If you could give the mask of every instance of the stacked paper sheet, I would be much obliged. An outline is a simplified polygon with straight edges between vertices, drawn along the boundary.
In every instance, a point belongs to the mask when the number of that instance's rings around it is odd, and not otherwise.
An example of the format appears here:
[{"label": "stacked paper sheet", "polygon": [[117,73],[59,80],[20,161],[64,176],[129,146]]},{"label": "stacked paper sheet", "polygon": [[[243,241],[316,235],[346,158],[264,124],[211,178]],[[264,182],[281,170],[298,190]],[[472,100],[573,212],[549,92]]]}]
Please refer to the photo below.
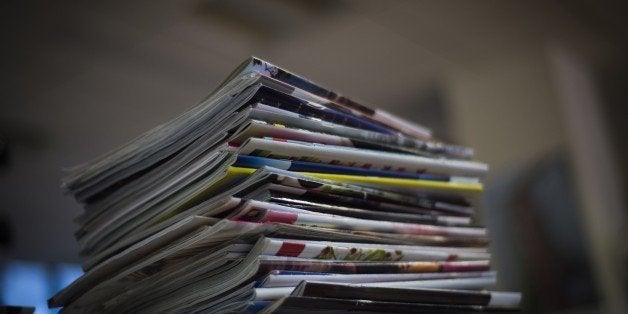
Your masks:
[{"label": "stacked paper sheet", "polygon": [[486,228],[477,225],[473,217],[488,165],[474,161],[472,149],[437,141],[427,128],[411,123],[380,110],[374,110],[262,60],[251,58],[233,72],[219,88],[190,110],[93,161],[72,169],[63,180],[63,188],[85,206],[85,212],[75,220],[80,226],[76,233],[84,261],[85,274],[49,300],[49,305],[70,312],[308,312],[323,311],[402,312],[421,311],[452,312],[499,311],[518,309],[519,293],[486,291],[496,282],[496,273],[491,271]]}]

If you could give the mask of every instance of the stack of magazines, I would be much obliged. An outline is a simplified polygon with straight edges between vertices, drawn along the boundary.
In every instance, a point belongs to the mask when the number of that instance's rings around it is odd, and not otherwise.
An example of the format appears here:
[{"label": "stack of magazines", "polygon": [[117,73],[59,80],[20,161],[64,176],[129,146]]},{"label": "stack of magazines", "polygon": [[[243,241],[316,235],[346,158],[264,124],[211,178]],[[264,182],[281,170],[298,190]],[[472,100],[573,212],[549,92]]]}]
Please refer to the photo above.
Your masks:
[{"label": "stack of magazines", "polygon": [[244,312],[248,313],[339,312],[465,312],[517,310],[521,294],[487,290],[496,283],[496,273],[491,270],[487,231],[473,220],[488,165],[473,160],[473,149],[445,143],[434,138],[429,129],[368,107],[260,59],[250,57],[213,92],[191,109],[95,160],[69,170],[62,187],[86,208],[76,220],[80,227],[76,232],[85,273],[49,300],[49,305],[70,312]]}]

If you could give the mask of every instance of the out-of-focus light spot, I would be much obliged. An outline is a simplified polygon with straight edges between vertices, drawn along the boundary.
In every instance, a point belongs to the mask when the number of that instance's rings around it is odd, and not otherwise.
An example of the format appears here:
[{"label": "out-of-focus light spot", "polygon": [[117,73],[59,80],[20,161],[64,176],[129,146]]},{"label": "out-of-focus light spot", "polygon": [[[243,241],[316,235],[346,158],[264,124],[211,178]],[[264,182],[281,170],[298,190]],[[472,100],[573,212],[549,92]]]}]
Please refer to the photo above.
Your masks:
[{"label": "out-of-focus light spot", "polygon": [[55,273],[56,277],[53,283],[55,284],[53,294],[60,290],[64,288],[74,281],[74,280],[82,275],[83,271],[79,265],[75,264],[62,263],[56,265],[56,271]]},{"label": "out-of-focus light spot", "polygon": [[52,264],[37,262],[11,260],[4,261],[0,271],[0,304],[16,306],[34,306],[36,314],[53,313],[57,313],[58,309],[48,309],[47,304],[47,299],[81,275],[82,271],[78,265],[70,264]]}]

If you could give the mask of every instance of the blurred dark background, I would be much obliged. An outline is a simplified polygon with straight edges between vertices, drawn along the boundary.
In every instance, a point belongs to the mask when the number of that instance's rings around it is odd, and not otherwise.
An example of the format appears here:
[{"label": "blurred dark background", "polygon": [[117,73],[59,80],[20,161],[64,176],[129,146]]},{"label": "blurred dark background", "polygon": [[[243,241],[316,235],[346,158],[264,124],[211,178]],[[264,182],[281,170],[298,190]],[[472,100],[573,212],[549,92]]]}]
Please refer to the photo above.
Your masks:
[{"label": "blurred dark background", "polygon": [[491,165],[481,216],[491,230],[495,266],[499,272],[499,289],[524,291],[524,311],[534,313],[625,313],[628,296],[626,186],[628,71],[628,11],[622,2],[584,0],[564,1],[317,1],[297,0],[248,1],[208,0],[166,1],[0,1],[0,280],[0,302],[19,302],[25,293],[46,298],[79,273],[73,263],[78,262],[73,220],[81,208],[58,187],[62,168],[84,162],[132,138],[187,109],[209,93],[245,58],[254,54],[343,93],[433,128],[437,137],[476,148],[477,158]]}]

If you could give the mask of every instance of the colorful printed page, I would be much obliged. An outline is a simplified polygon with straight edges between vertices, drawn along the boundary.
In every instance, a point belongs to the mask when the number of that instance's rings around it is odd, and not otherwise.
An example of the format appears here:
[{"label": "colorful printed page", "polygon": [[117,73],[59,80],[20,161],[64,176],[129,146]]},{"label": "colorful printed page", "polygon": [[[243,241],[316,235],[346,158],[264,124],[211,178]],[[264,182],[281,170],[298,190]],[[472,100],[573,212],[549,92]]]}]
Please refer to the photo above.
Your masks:
[{"label": "colorful printed page", "polygon": [[[369,287],[386,288],[409,289],[422,289],[426,288],[433,289],[456,289],[479,290],[496,285],[496,277],[464,277],[462,278],[452,278],[442,279],[420,280],[398,281],[389,281],[362,283],[358,282],[333,282],[340,284],[349,284],[353,287]],[[255,287],[255,300],[277,300],[292,294],[300,282],[296,282],[295,285],[278,287]],[[303,280],[310,282],[315,280],[307,278]],[[323,278],[322,282],[329,282]]]},{"label": "colorful printed page", "polygon": [[[238,145],[242,143],[247,139],[253,137],[267,137],[287,139],[315,143],[378,150],[432,157],[437,157],[426,151],[416,148],[411,148],[398,145],[399,140],[391,141],[387,143],[383,143],[371,140],[364,140],[362,136],[357,138],[344,135],[338,135],[313,131],[307,129],[297,128],[280,123],[271,123],[261,120],[251,119],[244,123],[234,134],[228,141],[234,145]],[[371,132],[383,136],[395,139],[397,138],[380,133]]]},{"label": "colorful printed page", "polygon": [[278,228],[268,235],[279,238],[293,238],[320,241],[338,241],[368,243],[393,244],[414,245],[429,246],[434,247],[441,246],[464,247],[474,248],[485,247],[488,242],[487,237],[476,237],[470,238],[455,236],[421,235],[417,235],[394,233],[387,233],[367,231],[338,229],[295,225],[279,223],[274,223]]},{"label": "colorful printed page", "polygon": [[291,127],[305,129],[317,132],[332,134],[364,141],[406,148],[416,152],[417,154],[424,153],[443,156],[447,156],[451,158],[472,159],[474,155],[474,151],[470,148],[432,140],[423,141],[412,137],[408,137],[401,135],[390,135],[346,126],[326,121],[270,106],[261,103],[253,104],[250,112],[249,117],[275,124]]},{"label": "colorful printed page", "polygon": [[372,211],[376,211],[394,213],[404,213],[414,215],[422,215],[439,216],[451,214],[457,216],[464,216],[468,217],[473,215],[474,211],[473,207],[427,198],[423,198],[419,200],[418,204],[407,205],[403,205],[390,200],[385,201],[373,200],[366,194],[362,197],[344,195],[337,193],[320,191],[285,185],[278,183],[268,183],[260,186],[256,189],[249,192],[246,196],[248,198],[277,202],[281,202],[286,199],[296,199],[315,202],[324,202],[330,204],[336,204],[349,207],[366,209]]},{"label": "colorful printed page", "polygon": [[370,169],[416,173],[428,173],[466,177],[482,177],[488,172],[488,166],[482,163],[462,160],[442,159],[437,159],[418,156],[337,146],[268,138],[250,138],[242,144],[239,150],[240,154],[280,159],[290,159],[304,161],[365,168]]},{"label": "colorful printed page", "polygon": [[233,213],[230,219],[239,221],[258,222],[272,222],[301,225],[323,227],[335,229],[358,230],[379,232],[409,234],[424,235],[459,236],[474,237],[482,237],[486,236],[486,228],[437,226],[424,224],[417,224],[383,221],[378,221],[346,217],[342,216],[317,213],[280,205],[255,201],[249,201],[247,205],[242,207],[239,211]]},{"label": "colorful printed page", "polygon": [[403,246],[391,247],[381,246],[372,246],[356,243],[346,244],[337,244],[333,242],[322,243],[313,241],[289,240],[269,238],[265,238],[264,242],[265,248],[261,254],[264,255],[298,257],[303,258],[326,259],[344,260],[353,261],[443,261],[466,260],[486,260],[490,259],[490,254],[481,252],[466,252],[463,250],[456,252],[448,252],[441,250],[435,250],[423,247]]},{"label": "colorful printed page", "polygon": [[304,97],[305,92],[313,94],[322,98],[319,102],[324,105],[341,107],[342,109],[349,110],[354,114],[372,119],[382,124],[390,126],[395,126],[399,131],[418,138],[431,138],[431,131],[424,127],[407,121],[381,110],[373,110],[350,99],[342,96],[313,82],[258,58],[253,57],[245,62],[229,77],[235,77],[239,74],[252,72],[254,71],[275,79],[294,87],[293,95]]},{"label": "colorful printed page", "polygon": [[[460,193],[473,195],[482,191],[483,185],[479,183],[467,183],[447,182],[428,180],[368,176],[335,174],[329,173],[297,172],[294,174],[299,174],[306,177],[322,179],[328,182],[354,184],[366,184],[368,186],[372,184],[387,187],[390,189],[394,188],[403,189],[411,189],[419,193],[421,192],[434,191],[453,194]],[[231,167],[230,173],[235,174],[253,174],[257,169],[252,168]],[[386,191],[378,190],[380,195]]]},{"label": "colorful printed page", "polygon": [[295,286],[304,280],[346,283],[363,283],[386,282],[419,281],[424,281],[440,279],[492,277],[496,277],[496,272],[492,271],[484,272],[447,272],[425,273],[395,274],[340,274],[313,272],[275,271],[271,271],[265,278],[260,281],[257,287],[264,287],[268,288],[275,287],[280,287]]},{"label": "colorful printed page", "polygon": [[[470,204],[465,200],[465,196],[457,195],[453,192],[447,193],[443,192],[439,193],[423,193],[418,190],[411,194],[378,189],[342,182],[329,180],[322,178],[317,178],[296,172],[287,171],[275,168],[265,166],[257,170],[248,168],[230,167],[228,171],[236,174],[245,175],[254,173],[252,177],[258,176],[263,176],[267,177],[266,183],[275,183],[280,185],[303,189],[313,192],[319,192],[368,200],[376,202],[388,202],[396,204],[407,205],[426,208],[430,208],[429,203],[436,201],[446,201],[467,206]],[[247,193],[253,191],[247,189]]]},{"label": "colorful printed page", "polygon": [[326,260],[306,259],[290,257],[261,256],[258,272],[261,277],[273,270],[303,271],[314,272],[321,272],[343,274],[352,274],[391,273],[395,274],[404,273],[422,273],[445,272],[466,272],[489,271],[490,267],[489,261],[434,261],[430,262],[422,261],[403,261],[381,262],[367,262],[335,260]]},{"label": "colorful printed page", "polygon": [[330,122],[390,135],[398,135],[398,131],[391,127],[369,119],[362,116],[355,115],[350,112],[335,109],[327,107],[318,103],[302,99],[283,92],[268,86],[261,86],[258,91],[250,100],[251,103],[261,102],[267,105],[301,114]]},{"label": "colorful printed page", "polygon": [[419,180],[442,181],[446,182],[450,181],[450,177],[445,175],[425,174],[416,174],[404,172],[369,169],[354,167],[301,161],[285,159],[275,159],[256,156],[238,155],[236,162],[233,164],[237,167],[252,168],[256,169],[264,166],[268,166],[288,171],[314,173],[322,173],[355,175],[388,178],[386,177],[413,179]]},{"label": "colorful printed page", "polygon": [[325,203],[321,203],[299,199],[289,195],[281,196],[276,195],[276,197],[272,197],[267,201],[274,203],[315,212],[372,220],[392,221],[414,223],[423,223],[442,225],[471,225],[471,217],[450,216],[427,214],[419,214],[399,213],[341,206],[336,204],[332,205]]}]

